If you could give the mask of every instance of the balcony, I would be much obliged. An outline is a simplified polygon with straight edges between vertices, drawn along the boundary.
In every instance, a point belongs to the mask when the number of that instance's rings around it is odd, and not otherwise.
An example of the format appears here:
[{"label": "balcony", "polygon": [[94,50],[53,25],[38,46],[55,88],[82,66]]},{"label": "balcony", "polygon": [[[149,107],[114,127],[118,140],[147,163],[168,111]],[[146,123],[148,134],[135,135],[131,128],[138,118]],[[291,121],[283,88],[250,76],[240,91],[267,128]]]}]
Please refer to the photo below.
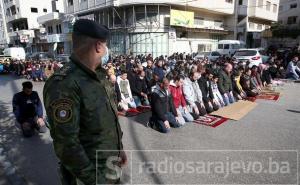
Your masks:
[{"label": "balcony", "polygon": [[40,15],[37,19],[37,21],[39,24],[43,24],[50,21],[56,20],[60,20],[60,19],[63,15],[62,13],[54,12],[48,14],[41,16]]},{"label": "balcony", "polygon": [[265,20],[274,21],[274,22],[277,21],[278,17],[278,14],[272,11],[273,10],[268,11],[265,9],[258,7],[254,8],[253,9],[253,10],[248,12],[250,13],[247,15],[252,18],[256,18]]},{"label": "balcony", "polygon": [[35,36],[34,31],[35,30],[18,30],[20,31],[16,31],[8,32],[8,36],[11,37],[15,37],[19,35],[19,36],[24,35],[28,35],[30,37],[34,37]]},{"label": "balcony", "polygon": [[50,34],[52,35],[47,35],[46,38],[48,43],[52,43],[65,42],[71,41],[71,34]]},{"label": "balcony", "polygon": [[16,14],[11,16],[10,16],[6,18],[7,22],[9,22],[19,19],[23,18],[23,16],[22,18],[20,14]]},{"label": "balcony", "polygon": [[[179,0],[176,1],[172,0],[152,0],[150,4],[166,4],[178,6],[188,6],[193,8],[197,8],[206,10],[210,12],[213,12],[221,14],[233,14],[234,12],[234,3],[230,3],[226,2],[223,0]],[[145,0],[117,0],[113,2],[115,3],[114,4],[118,6],[124,6],[130,4],[144,4],[149,2]]]}]

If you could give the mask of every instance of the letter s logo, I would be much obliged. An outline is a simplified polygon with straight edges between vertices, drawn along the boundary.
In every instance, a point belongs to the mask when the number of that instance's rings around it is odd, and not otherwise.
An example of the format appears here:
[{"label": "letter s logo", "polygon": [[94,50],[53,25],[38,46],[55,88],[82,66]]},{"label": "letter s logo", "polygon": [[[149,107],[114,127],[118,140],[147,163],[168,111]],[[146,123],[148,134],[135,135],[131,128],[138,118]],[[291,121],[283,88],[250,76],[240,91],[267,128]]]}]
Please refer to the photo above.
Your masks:
[{"label": "letter s logo", "polygon": [[120,179],[122,175],[122,169],[117,165],[116,164],[121,162],[121,158],[116,156],[112,156],[107,159],[106,163],[107,169],[108,167],[111,171],[111,173],[106,173],[105,176],[107,179],[114,180]]}]

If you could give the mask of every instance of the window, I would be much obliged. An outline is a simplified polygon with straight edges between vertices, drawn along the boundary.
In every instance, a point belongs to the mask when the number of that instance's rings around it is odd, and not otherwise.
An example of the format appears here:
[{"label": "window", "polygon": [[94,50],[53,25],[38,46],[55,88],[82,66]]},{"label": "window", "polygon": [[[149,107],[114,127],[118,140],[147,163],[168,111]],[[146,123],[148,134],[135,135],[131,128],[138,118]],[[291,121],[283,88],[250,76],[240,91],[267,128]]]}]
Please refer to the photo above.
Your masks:
[{"label": "window", "polygon": [[43,13],[44,11],[46,14],[47,10],[48,9],[43,9]]},{"label": "window", "polygon": [[254,29],[255,26],[253,22],[252,24],[250,21],[249,26],[249,28],[252,29]]},{"label": "window", "polygon": [[243,5],[243,0],[239,0],[239,5]]},{"label": "window", "polygon": [[267,1],[266,6],[266,10],[269,11],[271,10],[271,2]]},{"label": "window", "polygon": [[31,8],[31,12],[34,13],[38,13],[38,9],[36,8]]},{"label": "window", "polygon": [[73,0],[68,0],[68,5],[71,6],[73,5]]},{"label": "window", "polygon": [[[133,7],[129,7],[125,10],[126,14],[126,21],[125,19],[126,23],[126,27],[129,27],[133,26],[134,21],[133,18],[134,20],[133,11]],[[104,21],[102,21],[103,23],[101,24],[104,24]],[[100,16],[101,18],[101,15]]]},{"label": "window", "polygon": [[224,44],[224,49],[229,49],[230,47],[229,46],[231,45],[227,44]]},{"label": "window", "polygon": [[290,16],[292,17],[288,17],[287,24],[290,24],[288,25],[292,24],[296,24],[297,22],[297,18],[299,17],[295,16]]},{"label": "window", "polygon": [[194,19],[194,24],[197,25],[204,25],[204,18],[195,16]]},{"label": "window", "polygon": [[57,24],[59,25],[56,25],[56,32],[57,34],[61,34],[62,32],[61,24]]},{"label": "window", "polygon": [[229,3],[233,3],[233,0],[225,0],[225,2]]},{"label": "window", "polygon": [[52,26],[48,26],[48,34],[53,34],[53,30]]},{"label": "window", "polygon": [[135,14],[136,22],[144,22],[145,20],[145,7],[143,6],[137,6],[136,8],[135,6],[135,10],[136,16]]},{"label": "window", "polygon": [[214,20],[214,26],[218,27],[222,27],[223,23],[221,20]]},{"label": "window", "polygon": [[239,44],[232,44],[232,49],[240,49],[241,47],[241,45]]},{"label": "window", "polygon": [[259,8],[263,8],[263,0],[258,0],[258,6]]},{"label": "window", "polygon": [[147,22],[156,22],[158,19],[158,6],[153,6],[149,5],[149,7],[147,4],[146,8],[147,18]]},{"label": "window", "polygon": [[282,11],[283,10],[283,6],[281,4],[279,7],[279,11]]},{"label": "window", "polygon": [[10,16],[10,9],[8,7],[6,11],[6,16]]},{"label": "window", "polygon": [[294,3],[290,5],[290,9],[298,8],[297,7],[297,3]]},{"label": "window", "polygon": [[14,4],[10,9],[11,9],[11,14],[14,15],[16,14],[16,8]]},{"label": "window", "polygon": [[217,52],[213,52],[212,51],[211,56],[221,56],[221,54]]},{"label": "window", "polygon": [[255,56],[257,53],[257,51],[251,50],[238,50],[240,51],[236,51],[235,56]]},{"label": "window", "polygon": [[263,25],[262,24],[258,24],[257,27],[258,30],[262,30]]},{"label": "window", "polygon": [[273,4],[273,13],[276,13],[277,11],[277,4]]}]

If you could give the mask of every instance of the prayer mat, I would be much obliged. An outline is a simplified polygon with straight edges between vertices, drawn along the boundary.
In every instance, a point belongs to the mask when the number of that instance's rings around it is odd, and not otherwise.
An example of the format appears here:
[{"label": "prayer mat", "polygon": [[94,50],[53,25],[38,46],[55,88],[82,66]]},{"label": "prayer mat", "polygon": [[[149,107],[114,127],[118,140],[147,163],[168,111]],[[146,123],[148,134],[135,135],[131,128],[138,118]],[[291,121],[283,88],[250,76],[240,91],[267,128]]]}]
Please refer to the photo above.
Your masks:
[{"label": "prayer mat", "polygon": [[262,95],[258,95],[256,98],[256,99],[271,100],[277,101],[278,100],[280,96],[275,94],[260,94]]},{"label": "prayer mat", "polygon": [[227,118],[217,116],[209,115],[204,115],[206,116],[201,116],[196,120],[194,120],[194,123],[199,124],[200,124],[212,127],[214,128],[220,125],[228,120]]},{"label": "prayer mat", "polygon": [[235,103],[229,105],[220,109],[217,111],[210,113],[213,115],[214,115],[218,116],[223,117],[234,120],[239,120],[245,116],[253,109],[257,106],[257,103],[249,101],[244,101],[242,100]]}]

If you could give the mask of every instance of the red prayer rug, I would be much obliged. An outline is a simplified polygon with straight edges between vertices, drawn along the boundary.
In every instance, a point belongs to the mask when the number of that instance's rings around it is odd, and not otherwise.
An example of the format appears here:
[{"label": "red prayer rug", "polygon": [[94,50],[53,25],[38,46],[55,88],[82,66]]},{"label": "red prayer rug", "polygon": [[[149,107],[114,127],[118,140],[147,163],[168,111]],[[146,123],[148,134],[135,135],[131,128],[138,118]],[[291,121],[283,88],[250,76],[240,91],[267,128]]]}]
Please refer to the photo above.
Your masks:
[{"label": "red prayer rug", "polygon": [[149,106],[139,106],[138,108],[137,106],[137,110],[141,113],[151,112],[149,111],[151,111],[151,107]]},{"label": "red prayer rug", "polygon": [[119,116],[130,117],[136,116],[143,113],[149,112],[151,111],[151,107],[149,106],[141,106],[137,107],[135,110],[135,108],[131,108],[126,111],[118,112],[118,114]]},{"label": "red prayer rug", "polygon": [[260,95],[259,95],[255,98],[257,99],[272,100],[277,101],[279,99],[279,95],[273,94],[262,94]]},{"label": "red prayer rug", "polygon": [[220,117],[219,116],[205,115],[206,116],[201,116],[196,120],[194,120],[195,123],[204,125],[209,126],[214,128],[220,125],[228,120],[228,118]]}]

